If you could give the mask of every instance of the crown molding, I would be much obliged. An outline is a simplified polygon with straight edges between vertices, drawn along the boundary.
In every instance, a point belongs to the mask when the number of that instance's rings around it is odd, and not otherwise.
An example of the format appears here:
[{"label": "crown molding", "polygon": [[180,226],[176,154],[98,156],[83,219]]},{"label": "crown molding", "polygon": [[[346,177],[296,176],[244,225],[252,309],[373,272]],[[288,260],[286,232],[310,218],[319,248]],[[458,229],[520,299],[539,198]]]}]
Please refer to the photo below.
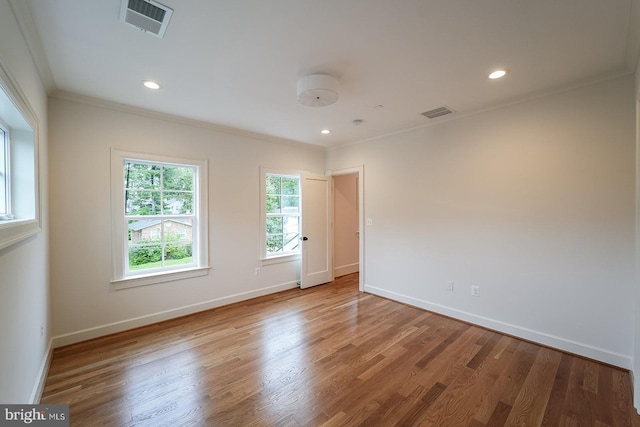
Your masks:
[{"label": "crown molding", "polygon": [[327,148],[322,146],[289,139],[272,136],[213,123],[155,111],[97,98],[66,91],[56,90],[49,95],[52,98],[76,102],[97,107],[133,114],[145,117],[188,126],[201,128],[266,142],[281,144],[326,152]]},{"label": "crown molding", "polygon": [[49,93],[53,92],[56,88],[55,82],[41,40],[39,33],[29,6],[27,0],[9,0],[9,4],[15,17],[32,59],[45,89]]},{"label": "crown molding", "polygon": [[510,107],[519,104],[591,86],[627,77],[634,74],[625,67],[618,70],[571,83],[533,92],[527,95],[515,98],[491,105],[463,112],[457,112],[454,114],[450,114],[434,120],[432,122],[401,129],[365,139],[354,141],[328,147],[329,151],[385,139],[392,136],[406,133],[452,121],[480,114],[491,111]]}]

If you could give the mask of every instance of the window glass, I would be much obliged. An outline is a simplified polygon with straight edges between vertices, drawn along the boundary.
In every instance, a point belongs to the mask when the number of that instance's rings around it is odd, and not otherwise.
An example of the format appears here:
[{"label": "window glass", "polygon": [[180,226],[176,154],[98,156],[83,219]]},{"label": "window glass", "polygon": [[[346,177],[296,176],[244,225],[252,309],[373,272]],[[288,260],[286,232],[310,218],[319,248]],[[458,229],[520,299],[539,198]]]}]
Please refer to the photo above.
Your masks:
[{"label": "window glass", "polygon": [[8,155],[9,145],[8,132],[0,126],[0,215],[5,215],[9,214],[9,186],[8,173],[9,165],[8,161],[9,157]]},{"label": "window glass", "polygon": [[299,176],[286,175],[267,173],[265,180],[265,218],[266,224],[265,231],[266,257],[270,257],[300,252],[300,180]]},{"label": "window glass", "polygon": [[125,159],[124,164],[124,214],[127,225],[127,255],[126,270],[131,274],[152,272],[197,265],[193,258],[196,215],[194,210],[196,167],[184,166],[130,159]]}]

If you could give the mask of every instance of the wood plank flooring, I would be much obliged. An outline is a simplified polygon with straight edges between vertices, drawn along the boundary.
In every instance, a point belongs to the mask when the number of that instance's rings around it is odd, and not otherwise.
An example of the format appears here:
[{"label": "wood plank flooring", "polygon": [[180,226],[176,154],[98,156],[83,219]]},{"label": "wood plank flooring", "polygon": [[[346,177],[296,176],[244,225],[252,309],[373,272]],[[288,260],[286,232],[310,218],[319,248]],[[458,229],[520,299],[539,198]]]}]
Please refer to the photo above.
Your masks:
[{"label": "wood plank flooring", "polygon": [[305,290],[291,290],[54,350],[42,403],[69,403],[72,426],[428,426],[640,426],[640,419],[632,405],[630,375],[626,371],[527,342],[358,291],[358,275],[345,276],[329,284]]}]

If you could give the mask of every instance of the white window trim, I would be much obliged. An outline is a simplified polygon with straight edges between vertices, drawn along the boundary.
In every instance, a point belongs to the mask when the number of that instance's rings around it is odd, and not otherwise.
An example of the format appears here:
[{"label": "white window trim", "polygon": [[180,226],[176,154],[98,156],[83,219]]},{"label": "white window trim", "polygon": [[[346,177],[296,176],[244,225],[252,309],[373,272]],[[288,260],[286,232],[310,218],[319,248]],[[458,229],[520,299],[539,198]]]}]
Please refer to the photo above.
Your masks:
[{"label": "white window trim", "polygon": [[302,179],[302,172],[298,170],[285,170],[262,167],[260,169],[260,238],[259,259],[262,266],[296,261],[301,259],[301,255],[300,251],[294,253],[290,253],[278,255],[267,256],[266,249],[266,178],[267,174],[272,174],[294,176]]},{"label": "white window trim", "polygon": [[268,258],[261,258],[260,261],[261,266],[264,266],[298,261],[302,258],[300,253],[294,253],[296,254],[291,254],[272,256]]},{"label": "white window trim", "polygon": [[2,153],[4,173],[4,179],[2,185],[4,188],[2,192],[5,194],[4,200],[0,200],[1,205],[0,207],[5,213],[0,213],[0,220],[8,220],[12,217],[11,202],[11,166],[10,133],[10,127],[0,119],[0,150],[4,153]]},{"label": "white window trim", "polygon": [[[21,200],[30,206],[25,213],[18,213],[14,219],[0,221],[0,250],[16,244],[38,234],[41,230],[40,217],[38,159],[39,145],[39,122],[35,113],[26,97],[4,63],[0,59],[0,104],[12,104],[6,106],[5,112],[10,117],[3,117],[12,134],[15,126],[21,131],[27,132],[31,153],[26,157],[19,159],[29,165],[27,169],[32,169],[33,173],[29,172],[29,176],[25,176],[31,183],[27,185],[28,191],[20,191]],[[10,157],[9,164],[10,170],[15,168],[16,155],[9,146]],[[16,183],[11,181],[10,197],[14,197],[13,187]],[[10,202],[12,209],[15,208],[13,198]],[[14,210],[11,214],[17,214]]]},{"label": "white window trim", "polygon": [[[122,289],[190,278],[207,275],[210,268],[208,250],[208,161],[188,159],[136,152],[127,151],[111,148],[111,201],[112,231],[112,278],[111,283],[114,289]],[[199,167],[194,187],[195,191],[198,196],[195,208],[197,212],[197,231],[193,236],[193,244],[198,250],[194,255],[196,259],[196,266],[180,269],[172,269],[146,274],[139,274],[126,276],[125,256],[127,252],[127,243],[125,237],[126,222],[124,212],[124,200],[123,167],[125,159],[132,159],[150,162],[181,164]]]}]

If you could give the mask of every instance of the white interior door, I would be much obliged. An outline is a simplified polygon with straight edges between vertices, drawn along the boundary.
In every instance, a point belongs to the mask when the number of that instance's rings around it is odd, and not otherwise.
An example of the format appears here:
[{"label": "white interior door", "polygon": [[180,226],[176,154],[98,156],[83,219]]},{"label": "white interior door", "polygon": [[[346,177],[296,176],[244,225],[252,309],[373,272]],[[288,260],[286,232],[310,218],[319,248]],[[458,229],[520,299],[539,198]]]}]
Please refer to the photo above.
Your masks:
[{"label": "white interior door", "polygon": [[300,287],[305,288],[329,282],[333,279],[332,258],[332,221],[333,217],[332,208],[332,177],[323,175],[302,174],[302,213],[301,272]]}]

